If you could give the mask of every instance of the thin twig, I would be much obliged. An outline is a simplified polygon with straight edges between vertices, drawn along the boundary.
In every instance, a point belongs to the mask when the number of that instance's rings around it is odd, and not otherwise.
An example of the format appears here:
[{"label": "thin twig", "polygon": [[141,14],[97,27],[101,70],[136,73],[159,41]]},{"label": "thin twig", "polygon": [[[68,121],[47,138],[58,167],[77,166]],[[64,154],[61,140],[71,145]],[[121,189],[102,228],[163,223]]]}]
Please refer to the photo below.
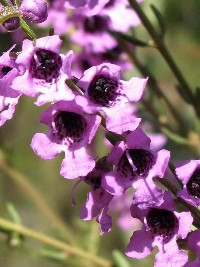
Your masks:
[{"label": "thin twig", "polygon": [[73,234],[65,222],[61,219],[59,215],[48,206],[50,206],[42,196],[42,193],[38,192],[39,191],[35,188],[33,186],[24,175],[16,170],[7,163],[4,158],[1,152],[0,155],[0,169],[10,177],[23,191],[25,193],[33,200],[35,204],[42,213],[44,215],[55,225],[60,229],[62,230],[65,235],[67,239],[71,244],[75,243],[74,236]]},{"label": "thin twig", "polygon": [[103,267],[111,267],[111,263],[108,261],[104,259],[98,257],[94,255],[90,254],[86,251],[84,251],[76,247],[71,246],[60,241],[38,232],[32,230],[28,228],[18,224],[13,223],[3,218],[0,218],[0,228],[1,228],[5,231],[15,232],[24,236],[32,238],[52,247],[63,251],[69,254],[78,256],[96,264]]}]

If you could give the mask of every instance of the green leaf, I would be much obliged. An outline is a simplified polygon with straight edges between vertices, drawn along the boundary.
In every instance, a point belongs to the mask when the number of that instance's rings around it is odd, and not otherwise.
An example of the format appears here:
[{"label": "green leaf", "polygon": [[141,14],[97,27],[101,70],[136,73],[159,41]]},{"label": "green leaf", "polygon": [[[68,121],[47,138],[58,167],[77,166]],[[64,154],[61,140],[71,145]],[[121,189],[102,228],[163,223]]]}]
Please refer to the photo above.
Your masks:
[{"label": "green leaf", "polygon": [[112,253],[114,264],[114,266],[119,267],[130,267],[130,265],[125,255],[121,252],[117,250],[114,250]]},{"label": "green leaf", "polygon": [[153,12],[155,16],[156,17],[159,24],[160,30],[160,37],[164,38],[163,37],[165,36],[167,28],[166,25],[166,23],[163,16],[157,8],[152,4],[150,5]]},{"label": "green leaf", "polygon": [[42,249],[40,252],[40,254],[41,256],[49,258],[56,261],[62,261],[66,260],[68,256],[67,255],[66,253],[58,251],[47,249]]},{"label": "green leaf", "polygon": [[138,39],[132,36],[119,32],[111,32],[111,33],[114,37],[118,39],[119,38],[128,42],[134,45],[142,47],[148,47],[150,46],[149,43]]},{"label": "green leaf", "polygon": [[161,128],[163,133],[170,139],[176,143],[178,144],[185,145],[189,145],[188,140],[185,138],[181,136],[179,136],[179,135],[172,132],[166,128],[163,127]]},{"label": "green leaf", "polygon": [[8,212],[10,215],[13,221],[18,224],[21,224],[21,218],[18,212],[12,203],[7,203],[7,208]]}]

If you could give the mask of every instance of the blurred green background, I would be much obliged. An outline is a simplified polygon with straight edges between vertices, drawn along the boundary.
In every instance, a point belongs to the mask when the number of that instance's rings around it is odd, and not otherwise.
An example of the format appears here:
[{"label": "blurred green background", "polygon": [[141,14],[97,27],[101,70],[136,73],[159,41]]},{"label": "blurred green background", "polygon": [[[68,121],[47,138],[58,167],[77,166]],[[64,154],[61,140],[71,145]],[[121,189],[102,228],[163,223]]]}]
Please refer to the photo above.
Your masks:
[{"label": "blurred green background", "polygon": [[[39,116],[44,107],[37,107],[33,104],[35,100],[22,97],[12,120],[7,122],[0,130],[0,144],[7,161],[11,166],[24,175],[27,180],[32,184],[46,201],[51,209],[56,211],[66,224],[74,239],[75,244],[86,250],[108,259],[112,259],[112,251],[117,250],[123,252],[126,247],[131,233],[125,233],[120,230],[114,218],[113,231],[99,238],[99,230],[96,222],[83,222],[79,217],[80,208],[82,204],[86,199],[87,187],[81,184],[75,192],[77,204],[73,207],[71,203],[70,191],[75,181],[67,181],[59,175],[60,165],[63,155],[61,155],[52,161],[44,161],[34,154],[29,145],[34,134],[38,132],[43,132],[48,129],[39,123]],[[199,87],[200,59],[200,15],[199,17],[200,4],[199,0],[157,0],[152,1],[144,0],[143,7],[145,11],[151,19],[156,24],[156,20],[149,6],[150,4],[154,4],[161,12],[166,22],[167,27],[166,42],[169,49],[192,87]],[[8,203],[12,203],[21,217],[22,224],[35,230],[68,242],[62,231],[40,211],[26,190],[0,169],[0,211],[1,217],[12,219],[9,214],[7,207]],[[11,246],[6,234],[0,233],[0,266],[5,267],[36,267],[45,266],[49,267],[64,266],[92,266],[92,264],[77,257],[66,257],[65,261],[52,259],[44,249],[49,250],[42,243],[34,241],[26,237],[23,243],[17,247]],[[190,110],[179,97],[174,90],[175,79],[156,49],[150,48],[138,48],[138,54],[143,63],[149,66],[149,67],[157,79],[161,87],[177,104],[178,109],[183,110],[183,115],[187,117]],[[191,156],[186,151],[179,146],[175,146],[169,141],[166,146],[166,148],[172,149],[172,157],[186,158]],[[10,33],[0,33],[0,52],[6,51],[12,44]],[[126,259],[130,266],[153,266],[153,257],[151,256],[143,260]],[[94,147],[97,153],[101,155],[105,155],[107,150],[102,149],[101,133],[94,141]],[[135,31],[138,38],[148,40],[148,35],[141,25]],[[140,75],[136,68],[130,75]],[[116,262],[114,266],[118,266]]]}]

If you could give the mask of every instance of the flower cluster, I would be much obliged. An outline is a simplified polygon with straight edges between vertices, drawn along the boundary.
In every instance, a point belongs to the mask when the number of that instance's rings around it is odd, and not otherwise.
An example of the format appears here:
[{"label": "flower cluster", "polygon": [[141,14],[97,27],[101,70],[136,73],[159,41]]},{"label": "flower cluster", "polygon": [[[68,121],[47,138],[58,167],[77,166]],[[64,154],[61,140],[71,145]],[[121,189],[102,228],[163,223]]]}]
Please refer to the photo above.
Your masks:
[{"label": "flower cluster", "polygon": [[[139,221],[142,225],[140,230],[134,231],[126,250],[127,256],[139,259],[148,256],[156,246],[158,250],[155,259],[155,267],[168,266],[198,266],[200,259],[196,259],[197,265],[188,263],[188,256],[186,252],[179,248],[177,240],[186,239],[194,219],[190,212],[183,211],[179,212],[171,193],[165,190],[159,185],[159,181],[167,174],[170,157],[170,151],[158,148],[160,141],[160,136],[148,136],[144,131],[143,120],[139,117],[135,103],[139,102],[144,96],[148,77],[141,78],[135,77],[124,80],[123,75],[125,70],[130,69],[131,65],[127,60],[127,55],[123,52],[117,41],[112,35],[112,31],[124,32],[140,24],[139,19],[127,0],[77,1],[53,1],[49,5],[49,15],[47,19],[47,3],[43,1],[27,1],[23,0],[17,9],[21,16],[35,23],[42,23],[41,27],[54,25],[55,34],[31,40],[24,39],[20,53],[12,52],[16,49],[14,45],[0,57],[0,126],[12,118],[17,104],[21,96],[35,98],[35,106],[47,105],[46,110],[40,115],[40,122],[46,125],[48,129],[46,133],[36,133],[31,142],[32,149],[41,158],[47,160],[54,159],[59,153],[64,152],[64,158],[61,164],[60,175],[67,179],[78,179],[72,190],[72,202],[75,203],[74,194],[76,187],[82,181],[90,187],[86,200],[81,209],[80,217],[84,220],[96,219],[100,226],[101,235],[112,230],[112,218],[111,214],[115,209],[116,203],[128,193],[129,202],[124,208],[120,208],[122,213],[129,217],[130,224],[134,229],[134,222]],[[176,169],[176,175],[183,186],[176,195],[192,206],[198,207],[200,203],[200,160],[192,160],[188,162],[179,164]],[[101,124],[109,135],[110,147],[110,153],[101,159],[92,153],[92,143]],[[71,50],[64,54],[61,51],[62,41],[58,34],[62,34],[71,27],[73,28],[70,41],[80,46],[79,52],[75,53]],[[199,254],[199,231],[195,231],[188,237],[188,246]],[[65,11],[72,8],[67,17]],[[8,24],[4,23],[3,27],[8,28]],[[118,18],[123,17],[123,24]]]}]

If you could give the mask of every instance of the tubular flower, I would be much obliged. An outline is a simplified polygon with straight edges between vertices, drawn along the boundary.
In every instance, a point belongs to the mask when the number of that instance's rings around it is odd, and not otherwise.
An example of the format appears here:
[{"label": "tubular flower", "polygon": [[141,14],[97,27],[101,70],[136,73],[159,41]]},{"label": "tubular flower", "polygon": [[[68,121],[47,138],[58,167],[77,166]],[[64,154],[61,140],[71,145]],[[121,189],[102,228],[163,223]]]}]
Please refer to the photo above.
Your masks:
[{"label": "tubular flower", "polygon": [[91,171],[85,176],[80,179],[89,185],[90,185],[91,189],[87,196],[87,200],[85,204],[82,206],[81,213],[80,215],[83,220],[90,220],[94,218],[95,217],[97,217],[96,221],[100,224],[101,234],[102,235],[106,232],[110,232],[112,225],[112,221],[111,217],[107,214],[111,200],[113,199],[113,195],[107,192],[101,187],[101,183],[102,177],[111,167],[106,162],[104,158],[96,162],[95,168]]},{"label": "tubular flower", "polygon": [[102,8],[110,1],[108,0],[96,0],[98,1],[90,0],[75,0],[77,1],[71,0],[66,0],[65,7],[75,9],[79,9],[77,10],[87,16],[93,16],[99,13]]},{"label": "tubular flower", "polygon": [[136,190],[134,194],[135,198],[135,202],[139,203],[140,202],[144,203],[146,198],[146,206],[150,202],[150,198],[154,204],[154,195],[158,196],[162,191],[156,187],[152,179],[153,177],[157,176],[162,178],[164,174],[167,167],[170,155],[170,152],[164,149],[157,152],[153,152],[150,148],[150,139],[139,127],[136,130],[128,134],[125,141],[118,142],[114,147],[109,156],[107,157],[107,161],[115,165],[115,170],[108,173],[104,176],[102,182],[102,187],[106,190],[112,194],[117,195],[123,194],[126,189],[133,186],[135,190]]},{"label": "tubular flower", "polygon": [[[133,9],[130,8],[129,1],[125,0],[109,0],[108,2],[100,12],[100,14],[105,15],[109,18],[110,22],[110,29],[114,31],[127,32],[131,27],[135,27],[139,25],[141,23],[139,18]],[[123,18],[123,23],[121,23],[121,19],[119,18]]]},{"label": "tubular flower", "polygon": [[187,202],[196,207],[200,205],[200,160],[191,160],[184,163],[183,163],[176,168],[176,172],[177,176],[181,181],[183,184],[183,189],[178,192],[178,196],[186,200]]},{"label": "tubular flower", "polygon": [[158,248],[158,252],[155,257],[155,261],[154,266],[157,267],[165,266],[168,267],[174,266],[181,267],[187,262],[188,258],[187,253],[179,249],[176,241],[179,236],[183,239],[186,238],[192,224],[193,219],[190,212],[185,212],[177,213],[174,209],[174,205],[173,201],[169,192],[164,194],[163,202],[159,206],[155,205],[147,208],[147,209],[140,210],[137,205],[133,205],[131,209],[132,216],[139,219],[143,222],[143,226],[141,230],[134,232],[127,247],[126,251],[126,255],[130,257],[139,259],[147,256],[151,254],[152,250],[156,247]]},{"label": "tubular flower", "polygon": [[93,116],[85,114],[84,108],[76,104],[76,100],[70,101],[60,101],[52,106],[42,113],[40,120],[47,125],[48,125],[50,130],[47,134],[39,133],[35,134],[32,140],[31,147],[37,155],[44,159],[54,159],[56,155],[62,152],[65,152],[65,157],[62,162],[60,174],[66,178],[73,179],[79,176],[84,176],[94,168],[95,162],[87,153],[85,146],[91,142],[96,132],[101,120],[99,116]]},{"label": "tubular flower", "polygon": [[91,51],[95,53],[103,53],[108,50],[113,48],[116,47],[117,43],[115,39],[107,32],[110,28],[110,21],[108,17],[104,15],[97,15],[89,17],[84,15],[82,12],[76,11],[73,14],[72,18],[72,22],[75,26],[76,27],[76,31],[72,34],[71,39],[74,42],[78,44],[82,47],[86,48],[86,47]]},{"label": "tubular flower", "polygon": [[196,230],[189,234],[188,239],[188,248],[192,251],[194,251],[197,255],[196,259],[193,261],[189,261],[191,262],[185,263],[187,264],[183,266],[186,267],[196,267],[200,266],[200,240],[199,242],[200,238],[200,230]]},{"label": "tubular flower", "polygon": [[94,113],[100,111],[105,112],[107,117],[106,124],[106,128],[111,131],[121,134],[129,130],[131,131],[137,128],[141,120],[134,116],[134,108],[130,105],[125,105],[126,103],[131,102],[135,102],[139,101],[143,94],[146,85],[147,79],[145,79],[134,77],[128,81],[124,81],[120,79],[121,70],[119,66],[112,64],[108,63],[104,63],[97,66],[92,67],[84,72],[83,76],[80,79],[77,84],[84,92],[84,97],[79,97],[78,102],[82,105],[86,106],[89,113]]},{"label": "tubular flower", "polygon": [[37,39],[35,43],[29,40],[24,40],[21,53],[16,60],[17,64],[18,64],[24,67],[24,74],[18,77],[13,81],[12,88],[18,90],[22,93],[31,97],[35,97],[37,94],[41,93],[37,100],[36,104],[41,105],[48,102],[53,102],[61,100],[72,100],[74,97],[74,95],[70,89],[65,85],[65,80],[69,77],[64,72],[64,68],[70,68],[72,54],[72,50],[65,56],[59,54],[60,47],[62,42],[58,36],[54,35],[55,36],[49,36]]},{"label": "tubular flower", "polygon": [[11,52],[15,46],[13,46],[6,52],[0,57],[0,126],[1,126],[8,120],[12,118],[15,111],[15,107],[17,104],[21,95],[18,91],[11,89],[11,85],[13,81],[16,77],[20,75],[20,71],[18,68],[18,66],[15,61],[15,58],[11,56]]}]

